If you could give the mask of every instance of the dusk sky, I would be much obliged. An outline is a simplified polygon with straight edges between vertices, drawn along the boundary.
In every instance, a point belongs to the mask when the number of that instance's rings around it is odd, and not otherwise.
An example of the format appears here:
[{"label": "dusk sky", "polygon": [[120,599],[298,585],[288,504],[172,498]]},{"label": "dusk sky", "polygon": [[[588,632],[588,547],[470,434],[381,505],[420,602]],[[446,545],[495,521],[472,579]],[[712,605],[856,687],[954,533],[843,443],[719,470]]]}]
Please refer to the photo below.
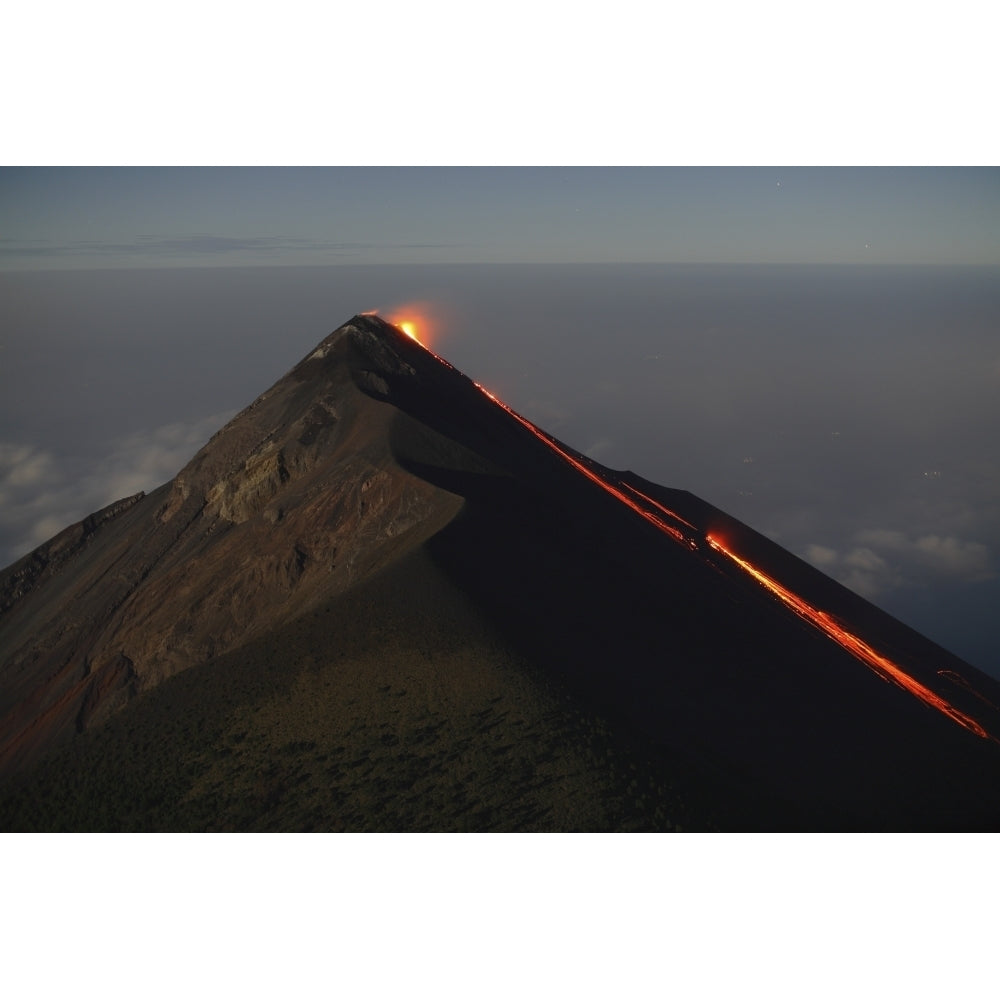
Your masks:
[{"label": "dusk sky", "polygon": [[1000,266],[1000,172],[996,169],[916,168],[533,168],[281,168],[3,169],[0,173],[0,266],[4,269],[492,262],[914,264]]}]

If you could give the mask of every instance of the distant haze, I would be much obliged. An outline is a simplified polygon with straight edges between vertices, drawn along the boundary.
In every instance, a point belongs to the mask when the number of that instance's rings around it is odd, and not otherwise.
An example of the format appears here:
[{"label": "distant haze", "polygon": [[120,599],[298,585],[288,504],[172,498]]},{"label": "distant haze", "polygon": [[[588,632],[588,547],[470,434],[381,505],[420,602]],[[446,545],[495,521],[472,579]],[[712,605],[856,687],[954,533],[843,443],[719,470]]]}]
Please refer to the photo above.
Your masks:
[{"label": "distant haze", "polygon": [[1000,405],[1000,271],[990,268],[668,265],[415,265],[8,272],[0,275],[0,563],[7,564],[66,525],[111,501],[170,479],[219,426],[289,369],[325,335],[358,312],[375,308],[387,316],[406,303],[421,302],[435,321],[427,334],[432,348],[540,426],[610,467],[627,468],[664,485],[689,489],[771,537],[983,670],[1000,677],[1000,640],[994,624],[1000,601]]},{"label": "distant haze", "polygon": [[688,167],[358,168],[207,168],[0,168],[0,269],[199,266],[366,264],[484,262],[616,262],[1000,265],[1000,171],[990,168],[692,168]]}]

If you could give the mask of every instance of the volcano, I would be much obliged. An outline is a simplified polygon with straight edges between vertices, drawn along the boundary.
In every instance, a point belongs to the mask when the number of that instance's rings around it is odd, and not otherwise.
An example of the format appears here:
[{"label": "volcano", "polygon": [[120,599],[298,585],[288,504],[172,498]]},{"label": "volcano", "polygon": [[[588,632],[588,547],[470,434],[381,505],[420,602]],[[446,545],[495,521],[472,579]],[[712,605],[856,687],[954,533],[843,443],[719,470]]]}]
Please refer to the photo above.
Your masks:
[{"label": "volcano", "polygon": [[397,327],[366,313],[342,326],[213,437],[169,484],[115,503],[65,530],[0,574],[0,824],[6,829],[592,830],[981,830],[1000,826],[1000,685],[728,515],[692,494],[602,466],[540,429]]}]

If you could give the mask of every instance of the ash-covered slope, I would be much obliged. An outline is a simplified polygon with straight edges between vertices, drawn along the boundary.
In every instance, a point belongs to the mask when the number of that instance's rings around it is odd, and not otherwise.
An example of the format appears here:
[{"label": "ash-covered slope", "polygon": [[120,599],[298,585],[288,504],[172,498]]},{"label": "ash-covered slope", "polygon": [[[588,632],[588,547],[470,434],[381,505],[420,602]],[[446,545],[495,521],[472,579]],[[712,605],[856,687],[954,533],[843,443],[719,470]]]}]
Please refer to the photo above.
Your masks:
[{"label": "ash-covered slope", "polygon": [[[993,828],[1000,814],[991,791],[1000,775],[1000,686],[757,534],[692,495],[602,467],[537,428],[425,348],[374,316],[356,316],[214,437],[170,484],[71,531],[72,545],[44,547],[0,575],[7,608],[0,615],[0,765],[11,774],[147,693],[126,715],[141,721],[184,687],[189,707],[224,674],[231,690],[250,686],[251,665],[265,678],[286,678],[279,727],[316,716],[293,746],[313,746],[318,760],[348,759],[364,773],[349,789],[340,763],[334,801],[343,827],[366,828],[374,812],[388,828],[602,828],[618,824],[598,800],[620,784],[643,826],[661,826],[685,810],[608,776],[554,718],[551,698],[582,706],[621,744],[639,742],[657,773],[707,791],[702,822],[742,827]],[[218,788],[240,786],[242,771],[218,771],[247,727],[239,697],[210,740],[202,762]],[[305,677],[323,677],[337,695],[318,716],[290,694]],[[540,780],[554,758],[589,761]],[[157,684],[183,671],[190,680],[153,692]],[[470,711],[474,730],[460,738],[455,728]],[[384,789],[377,808],[366,804],[372,786]],[[309,770],[321,798],[330,790]],[[262,792],[261,809],[280,808]]]}]

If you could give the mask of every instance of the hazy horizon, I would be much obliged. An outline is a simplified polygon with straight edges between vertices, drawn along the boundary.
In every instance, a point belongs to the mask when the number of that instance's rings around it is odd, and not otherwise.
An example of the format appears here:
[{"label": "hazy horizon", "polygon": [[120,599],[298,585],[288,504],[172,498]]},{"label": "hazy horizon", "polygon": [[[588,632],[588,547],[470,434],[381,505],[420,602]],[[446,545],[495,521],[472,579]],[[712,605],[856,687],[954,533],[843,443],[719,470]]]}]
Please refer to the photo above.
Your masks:
[{"label": "hazy horizon", "polygon": [[1000,266],[1000,173],[993,167],[524,167],[132,167],[0,168],[0,270],[114,267],[376,264],[533,263],[721,263]]}]

